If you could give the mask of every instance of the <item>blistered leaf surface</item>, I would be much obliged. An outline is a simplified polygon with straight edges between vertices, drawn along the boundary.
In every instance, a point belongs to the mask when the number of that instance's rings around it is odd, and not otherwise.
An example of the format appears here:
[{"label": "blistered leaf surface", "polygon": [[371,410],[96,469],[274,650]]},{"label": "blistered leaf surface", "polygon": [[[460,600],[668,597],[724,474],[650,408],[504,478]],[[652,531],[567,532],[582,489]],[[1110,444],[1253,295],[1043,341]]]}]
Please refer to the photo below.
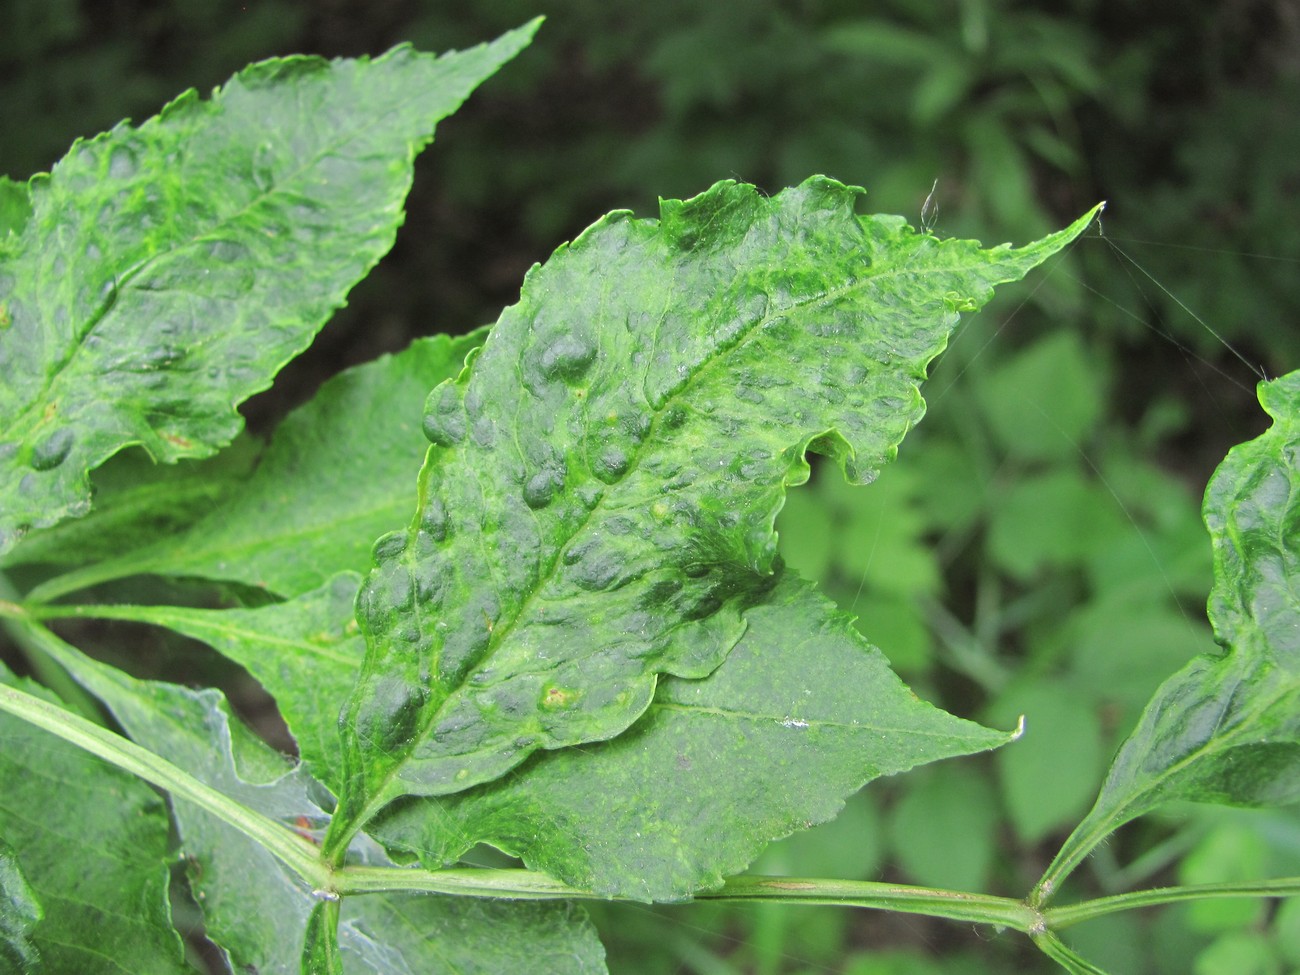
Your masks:
[{"label": "blistered leaf surface", "polygon": [[250,66],[205,101],[190,91],[139,127],[125,125],[76,146],[50,173],[29,183],[31,213],[14,245],[0,245],[0,371],[7,377],[0,387],[0,552],[25,532],[88,509],[87,472],[127,445],[140,444],[158,461],[206,455],[229,442],[242,425],[234,406],[267,384],[285,362],[304,348],[351,288],[391,246],[411,177],[411,158],[431,139],[435,123],[456,109],[473,88],[529,42],[535,23],[484,46],[438,58],[401,47],[376,60],[279,59]]},{"label": "blistered leaf surface", "polygon": [[1096,805],[1057,858],[1073,860],[1086,846],[1128,820],[1164,802],[1179,799],[1250,805],[1287,803],[1300,798],[1300,582],[1300,371],[1260,386],[1260,400],[1275,422],[1264,435],[1231,450],[1208,485],[1203,510],[1214,550],[1214,583],[1208,611],[1222,655],[1198,657],[1157,689],[1135,730],[1118,752]]},{"label": "blistered leaf surface", "polygon": [[743,631],[742,611],[764,585],[776,547],[772,524],[788,486],[807,479],[806,449],[832,455],[851,481],[870,481],[923,410],[918,384],[958,320],[958,311],[978,308],[998,282],[1016,279],[1079,234],[1090,218],[1021,250],[920,236],[898,218],[855,216],[858,190],[818,177],[770,199],[748,186],[724,183],[688,202],[664,201],[659,221],[611,213],[529,275],[518,304],[504,314],[469,370],[430,394],[424,424],[433,446],[421,476],[419,511],[408,531],[382,539],[358,608],[370,649],[344,731],[350,774],[339,837],[397,794],[447,794],[499,776],[535,750],[612,737],[649,705],[657,672],[700,678],[716,667]]},{"label": "blistered leaf surface", "polygon": [[376,835],[387,844],[416,852],[432,868],[455,860],[475,842],[486,841],[522,857],[529,866],[598,893],[647,900],[679,900],[743,870],[769,841],[835,817],[847,797],[869,780],[943,758],[990,749],[1010,738],[954,717],[918,699],[889,668],[887,660],[812,586],[786,573],[767,603],[748,612],[746,634],[718,669],[704,680],[665,679],[645,717],[613,741],[540,754],[506,778],[454,796],[397,803],[378,822]]},{"label": "blistered leaf surface", "polygon": [[[29,945],[39,956],[43,972],[115,975],[125,972],[188,973],[180,938],[172,927],[168,895],[168,817],[162,800],[148,785],[18,718],[5,714],[0,715],[0,837],[17,851],[16,865],[44,915],[28,932]],[[7,926],[18,919],[10,913],[13,901],[22,894],[6,877],[0,902],[5,908],[0,939],[8,939]],[[53,696],[30,681],[16,681],[0,666],[0,679],[51,701]],[[0,960],[6,960],[14,942],[0,941]]]},{"label": "blistered leaf surface", "polygon": [[[465,972],[527,972],[542,975],[602,975],[604,951],[581,909],[565,903],[517,903],[413,894],[373,894],[343,899],[336,940],[321,909],[322,899],[255,841],[192,804],[180,800],[173,809],[194,892],[204,914],[206,932],[230,956],[236,971],[297,975],[303,968],[305,949],[314,962],[332,958],[350,975],[460,975]],[[316,801],[321,789],[300,768],[292,770],[231,718],[225,698],[216,690],[194,691],[171,684],[139,681],[69,650],[61,659],[81,683],[103,700],[133,740],[250,808],[316,836],[327,817]],[[353,852],[374,866],[386,862],[371,843]]]}]

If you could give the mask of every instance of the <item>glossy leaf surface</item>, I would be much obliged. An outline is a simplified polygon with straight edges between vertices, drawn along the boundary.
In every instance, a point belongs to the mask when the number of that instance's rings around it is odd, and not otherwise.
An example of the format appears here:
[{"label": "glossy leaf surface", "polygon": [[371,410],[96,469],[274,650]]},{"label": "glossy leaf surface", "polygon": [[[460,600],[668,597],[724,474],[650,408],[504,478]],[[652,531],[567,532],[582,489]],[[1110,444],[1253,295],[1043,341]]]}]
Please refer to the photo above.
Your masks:
[{"label": "glossy leaf surface", "polygon": [[12,546],[24,532],[88,510],[88,472],[126,446],[139,443],[159,462],[210,454],[233,438],[243,423],[233,407],[268,384],[282,365],[305,347],[352,287],[392,245],[416,152],[431,139],[435,123],[456,109],[474,87],[529,42],[535,23],[475,49],[438,58],[401,47],[378,59],[326,61],[301,56],[264,62],[245,69],[206,101],[190,91],[139,127],[125,125],[77,146],[49,173],[29,182],[31,211],[17,240],[0,250],[0,371],[7,377],[0,389],[0,552]]},{"label": "glossy leaf surface", "polygon": [[[173,811],[195,894],[203,910],[207,934],[229,954],[235,970],[294,975],[304,969],[304,952],[311,961],[337,963],[349,975],[413,972],[453,975],[469,971],[497,972],[524,971],[541,975],[597,975],[604,972],[603,950],[582,910],[566,903],[517,903],[413,894],[373,894],[343,899],[336,933],[318,895],[251,838],[188,802],[173,802]],[[67,649],[59,658],[85,687],[104,701],[132,739],[245,806],[309,832],[328,818],[317,802],[322,790],[300,768],[292,769],[231,717],[225,698],[216,690],[195,691],[166,683],[137,681],[116,670]],[[385,862],[373,844],[363,844],[353,856],[375,866]]]},{"label": "glossy leaf surface", "polygon": [[424,430],[434,444],[421,475],[419,510],[409,529],[381,540],[358,606],[370,649],[344,730],[349,776],[334,846],[389,800],[404,794],[448,794],[497,777],[537,750],[609,738],[626,728],[649,704],[659,672],[697,679],[713,671],[744,631],[743,609],[761,596],[775,551],[773,522],[788,486],[806,480],[808,448],[830,455],[854,483],[871,480],[924,409],[917,386],[963,311],[979,307],[997,283],[1016,279],[1081,233],[1091,217],[1021,250],[918,235],[899,218],[855,216],[859,191],[820,177],[768,199],[749,186],[723,183],[689,202],[664,201],[659,221],[611,213],[528,275],[519,304],[506,311],[469,369],[430,395]]},{"label": "glossy leaf surface", "polygon": [[366,570],[375,538],[407,520],[416,498],[415,481],[426,444],[419,431],[422,401],[432,387],[459,372],[468,353],[483,341],[484,330],[466,336],[420,339],[401,352],[346,370],[324,384],[310,402],[291,413],[277,428],[254,473],[183,530],[57,581],[61,591],[138,573],[204,577],[265,588],[287,598],[315,589],[337,572]]},{"label": "glossy leaf surface", "polygon": [[665,679],[645,717],[613,741],[539,754],[510,776],[458,795],[396,803],[377,825],[376,834],[384,843],[414,851],[432,868],[452,862],[476,842],[485,841],[522,857],[529,866],[596,893],[656,901],[681,899],[743,870],[769,841],[835,817],[847,796],[870,780],[939,759],[994,748],[1011,738],[952,716],[918,699],[892,672],[885,657],[861,637],[850,620],[808,584],[786,572],[768,601],[746,613],[747,633],[713,674],[702,680]]},{"label": "glossy leaf surface", "polygon": [[1300,371],[1260,386],[1260,401],[1275,422],[1265,434],[1230,451],[1207,487],[1203,511],[1213,546],[1215,581],[1208,607],[1216,639],[1227,652],[1196,658],[1157,689],[1134,731],[1117,754],[1095,806],[1058,855],[1054,870],[1067,871],[1110,831],[1162,803],[1178,799],[1246,805],[1282,804],[1300,799],[1300,587],[1300,389]]},{"label": "glossy leaf surface", "polygon": [[36,895],[24,877],[15,853],[4,841],[0,839],[0,970],[8,972],[39,972],[39,952],[32,940],[32,932],[43,916],[43,910]]},{"label": "glossy leaf surface", "polygon": [[[0,837],[13,848],[15,859],[4,859],[0,961],[7,960],[24,942],[12,938],[7,929],[21,919],[27,927],[27,953],[39,955],[42,972],[117,975],[123,972],[187,973],[181,941],[172,926],[168,894],[168,821],[165,805],[153,789],[133,776],[109,766],[76,747],[7,714],[0,714]],[[15,680],[0,666],[0,680],[52,701],[53,696],[32,682]],[[18,870],[31,892],[27,898],[11,878]],[[30,925],[33,899],[44,917]]]}]

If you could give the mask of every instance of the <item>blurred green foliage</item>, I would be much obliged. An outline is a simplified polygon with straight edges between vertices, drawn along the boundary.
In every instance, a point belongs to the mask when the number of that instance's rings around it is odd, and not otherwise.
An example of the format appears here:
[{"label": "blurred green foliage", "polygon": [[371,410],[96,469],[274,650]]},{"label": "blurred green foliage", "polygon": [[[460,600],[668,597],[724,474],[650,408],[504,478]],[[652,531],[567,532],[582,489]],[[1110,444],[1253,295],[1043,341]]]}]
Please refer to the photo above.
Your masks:
[{"label": "blurred green foliage", "polygon": [[[4,0],[0,49],[0,171],[19,178],[51,165],[73,139],[149,113],[183,87],[211,88],[251,59],[300,51],[336,56],[379,52],[402,40],[430,49],[469,46],[542,12],[550,17],[534,47],[439,129],[438,145],[422,164],[399,245],[307,356],[250,410],[255,424],[281,414],[337,369],[434,331],[463,331],[497,316],[530,265],[609,208],[652,211],[657,196],[689,196],[731,176],[775,190],[817,171],[868,187],[873,210],[902,213],[938,234],[1027,241],[1105,198],[1104,237],[1087,239],[1026,287],[967,323],[926,389],[931,415],[874,486],[850,491],[834,470],[816,469],[810,489],[793,493],[780,521],[784,557],[833,595],[919,692],[955,711],[1007,728],[1025,716],[1025,740],[991,758],[934,767],[855,797],[839,820],[772,846],[755,870],[899,880],[1022,894],[1091,800],[1110,755],[1158,682],[1211,643],[1203,612],[1210,552],[1198,512],[1200,489],[1227,447],[1260,432],[1253,369],[1276,375],[1300,363],[1300,14],[1285,0],[1127,4],[1105,0],[734,0],[706,5],[685,0],[473,0]],[[609,906],[597,910],[614,971],[787,974],[833,970],[859,975],[954,975],[992,970],[1047,972],[1051,965],[1012,942],[978,945],[960,927],[825,909]],[[1300,973],[1300,903],[1209,902],[1145,915],[1104,918],[1070,932],[1079,949],[1117,972]],[[1163,881],[1202,882],[1300,871],[1300,817],[1190,808],[1128,826],[1076,881],[1098,893]]]}]

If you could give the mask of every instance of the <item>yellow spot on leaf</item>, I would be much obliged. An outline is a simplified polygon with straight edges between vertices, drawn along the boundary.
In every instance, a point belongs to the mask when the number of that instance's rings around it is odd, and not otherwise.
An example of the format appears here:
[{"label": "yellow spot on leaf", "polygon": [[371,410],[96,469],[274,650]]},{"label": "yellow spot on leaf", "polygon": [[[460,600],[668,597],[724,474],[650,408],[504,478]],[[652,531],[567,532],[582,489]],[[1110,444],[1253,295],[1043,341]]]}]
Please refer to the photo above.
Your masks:
[{"label": "yellow spot on leaf", "polygon": [[543,705],[550,708],[568,707],[578,696],[578,692],[553,686],[546,689],[543,698]]}]

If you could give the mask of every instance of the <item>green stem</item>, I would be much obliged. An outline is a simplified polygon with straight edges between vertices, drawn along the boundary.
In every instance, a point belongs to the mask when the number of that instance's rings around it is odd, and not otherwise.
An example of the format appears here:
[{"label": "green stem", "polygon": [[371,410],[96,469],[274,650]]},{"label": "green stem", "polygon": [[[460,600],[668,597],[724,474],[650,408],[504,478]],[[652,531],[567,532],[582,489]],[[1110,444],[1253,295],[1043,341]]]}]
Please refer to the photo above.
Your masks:
[{"label": "green stem", "polygon": [[1048,926],[1055,930],[1116,912],[1183,901],[1223,898],[1264,897],[1279,897],[1300,895],[1300,876],[1275,879],[1236,883],[1204,884],[1152,889],[1130,892],[1048,909],[1044,913]]},{"label": "green stem", "polygon": [[326,890],[330,882],[329,872],[319,860],[317,847],[291,829],[246,807],[186,773],[159,756],[56,705],[6,685],[0,685],[0,709],[49,732],[120,768],[137,776],[178,798],[189,800],[249,836],[315,887]]},{"label": "green stem", "polygon": [[1051,931],[1043,931],[1031,935],[1032,940],[1041,951],[1060,965],[1071,975],[1107,975],[1104,971],[1080,956],[1066,945]]},{"label": "green stem", "polygon": [[[509,899],[562,899],[602,897],[529,870],[448,869],[432,871],[414,868],[349,866],[332,872],[320,859],[317,847],[287,827],[240,804],[149,751],[54,704],[6,685],[0,685],[0,709],[31,723],[178,797],[192,802],[249,836],[315,887],[341,895],[374,892],[420,892]],[[861,881],[743,876],[729,879],[721,888],[696,894],[696,900],[748,901],[817,904],[887,910],[1006,927],[1029,934],[1045,953],[1078,972],[1097,972],[1062,944],[1051,932],[1110,913],[1188,900],[1300,895],[1300,876],[1244,883],[1198,885],[1137,891],[1040,911],[1027,903],[1009,898],[932,888]]]},{"label": "green stem", "polygon": [[752,901],[758,900],[788,903],[811,903],[887,910],[969,922],[984,923],[1030,933],[1042,929],[1044,920],[1041,914],[1022,901],[1009,898],[923,887],[874,882],[775,877],[742,876],[729,879],[721,889],[696,894],[696,900]]},{"label": "green stem", "polygon": [[1056,892],[1067,877],[1086,859],[1090,852],[1125,820],[1117,816],[1106,817],[1096,816],[1096,806],[1069,836],[1030,894],[1029,902],[1037,908],[1043,908]]},{"label": "green stem", "polygon": [[[1006,927],[1029,933],[1043,928],[1043,917],[1023,902],[1008,898],[913,886],[860,881],[752,876],[731,877],[720,889],[696,893],[695,900],[746,901],[814,904],[887,910]],[[343,895],[363,893],[413,891],[477,897],[516,899],[611,899],[566,884],[530,870],[448,869],[431,871],[414,868],[348,866],[335,872],[332,889]]]},{"label": "green stem", "polygon": [[386,892],[421,892],[486,898],[543,900],[581,898],[591,899],[600,896],[565,884],[542,873],[521,869],[451,868],[431,871],[417,868],[348,866],[336,870],[331,888],[341,895]]}]

